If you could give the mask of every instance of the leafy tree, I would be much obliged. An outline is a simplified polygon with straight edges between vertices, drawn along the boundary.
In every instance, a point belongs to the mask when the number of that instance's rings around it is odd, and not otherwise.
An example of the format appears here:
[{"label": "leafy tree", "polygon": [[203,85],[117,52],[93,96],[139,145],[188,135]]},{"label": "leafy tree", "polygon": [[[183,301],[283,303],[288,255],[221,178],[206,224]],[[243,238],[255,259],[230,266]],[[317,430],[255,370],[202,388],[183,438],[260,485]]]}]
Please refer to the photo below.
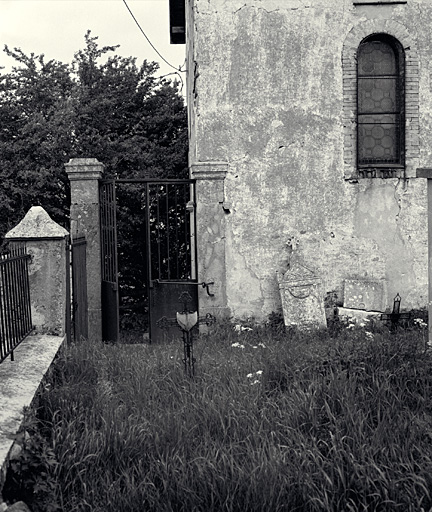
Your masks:
[{"label": "leafy tree", "polygon": [[28,57],[19,49],[12,51],[6,46],[5,50],[8,55],[15,58],[19,66],[13,68],[11,73],[0,76],[0,202],[2,206],[0,213],[0,235],[2,235],[20,219],[30,206],[40,204],[47,207],[52,215],[60,220],[64,220],[68,196],[66,178],[62,167],[72,149],[70,134],[70,119],[68,102],[74,85],[67,65],[53,61],[45,62],[44,57],[32,55]]},{"label": "leafy tree", "polygon": [[[134,57],[125,58],[114,54],[118,46],[98,46],[97,39],[88,32],[85,36],[85,48],[77,52],[71,65],[45,59],[44,55],[26,55],[19,49],[12,50],[5,46],[4,51],[17,62],[11,72],[0,75],[0,238],[22,218],[31,206],[40,205],[58,222],[68,228],[68,213],[70,200],[69,183],[63,165],[72,157],[94,157],[104,163],[106,176],[122,178],[187,178],[187,121],[185,107],[176,83],[155,76],[159,65],[145,61],[138,67]],[[140,305],[142,318],[142,304],[145,291],[144,205],[142,191],[139,185],[129,185],[118,192],[118,248],[121,274],[120,291],[125,303]]]},{"label": "leafy tree", "polygon": [[0,238],[19,221],[32,205],[42,205],[57,222],[68,228],[69,189],[63,164],[73,157],[95,157],[105,164],[107,176],[125,177],[187,177],[187,124],[184,104],[176,84],[154,76],[158,68],[157,63],[144,61],[141,66],[137,66],[135,57],[124,58],[114,54],[118,46],[98,47],[97,39],[88,32],[85,36],[85,48],[77,52],[71,65],[52,60],[46,61],[44,55],[26,55],[19,49],[12,50],[5,46],[4,51],[17,62],[11,72],[0,74],[0,205]]}]

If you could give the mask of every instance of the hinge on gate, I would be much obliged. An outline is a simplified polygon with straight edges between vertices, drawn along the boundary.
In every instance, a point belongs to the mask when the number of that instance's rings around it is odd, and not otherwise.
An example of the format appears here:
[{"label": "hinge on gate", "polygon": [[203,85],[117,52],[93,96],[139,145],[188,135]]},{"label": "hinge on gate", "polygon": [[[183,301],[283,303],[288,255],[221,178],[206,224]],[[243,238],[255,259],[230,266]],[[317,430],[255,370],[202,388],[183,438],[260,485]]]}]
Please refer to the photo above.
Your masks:
[{"label": "hinge on gate", "polygon": [[192,201],[188,201],[186,205],[186,211],[188,211],[190,213],[194,212],[195,206],[195,205],[194,201],[190,200]]},{"label": "hinge on gate", "polygon": [[207,293],[210,297],[214,297],[214,294],[209,291],[209,287],[210,285],[214,285],[214,282],[208,282],[210,283],[203,282],[201,283],[197,283],[198,286],[201,286],[206,289]]}]

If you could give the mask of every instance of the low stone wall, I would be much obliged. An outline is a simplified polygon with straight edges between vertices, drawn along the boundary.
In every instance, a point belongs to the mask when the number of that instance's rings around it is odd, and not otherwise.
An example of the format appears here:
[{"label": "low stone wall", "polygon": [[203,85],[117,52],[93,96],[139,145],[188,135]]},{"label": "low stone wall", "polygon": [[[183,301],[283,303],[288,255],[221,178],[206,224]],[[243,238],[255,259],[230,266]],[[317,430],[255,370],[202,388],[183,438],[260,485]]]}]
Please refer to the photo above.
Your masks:
[{"label": "low stone wall", "polygon": [[[1,489],[4,483],[10,454],[15,442],[15,437],[21,426],[24,416],[24,408],[30,406],[44,378],[65,340],[65,336],[35,335],[26,338],[15,350],[15,360],[6,359],[0,366],[0,488]],[[2,501],[0,495],[0,508]]]},{"label": "low stone wall", "polygon": [[22,221],[4,237],[10,243],[25,244],[28,254],[32,256],[29,266],[29,279],[33,334],[27,337],[14,351],[14,362],[7,357],[0,365],[0,511],[15,509],[2,502],[1,492],[6,476],[9,459],[14,453],[15,438],[21,427],[25,408],[30,406],[49,369],[66,338],[66,320],[70,309],[68,261],[67,256],[68,232],[52,220],[41,206],[31,208]]}]

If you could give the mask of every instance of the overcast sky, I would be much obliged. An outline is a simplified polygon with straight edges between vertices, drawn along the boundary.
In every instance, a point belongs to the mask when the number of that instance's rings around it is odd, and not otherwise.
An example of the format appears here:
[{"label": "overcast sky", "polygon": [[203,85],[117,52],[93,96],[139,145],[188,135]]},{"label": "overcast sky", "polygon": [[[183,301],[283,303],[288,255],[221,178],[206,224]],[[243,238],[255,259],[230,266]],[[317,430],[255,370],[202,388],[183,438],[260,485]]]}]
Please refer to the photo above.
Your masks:
[{"label": "overcast sky", "polygon": [[[122,0],[0,0],[0,44],[2,50],[6,43],[10,48],[19,47],[27,54],[33,53],[37,54],[44,53],[47,60],[54,59],[67,63],[71,62],[76,51],[84,47],[84,35],[89,28],[93,35],[98,36],[100,46],[121,44],[117,53],[123,56],[135,56],[139,65],[144,59],[159,62],[161,75],[174,71],[156,54],[138,28]],[[153,44],[166,60],[177,68],[183,64],[185,56],[185,45],[169,45],[169,0],[126,0],[129,7]],[[9,70],[14,61],[0,51],[0,65]]]}]

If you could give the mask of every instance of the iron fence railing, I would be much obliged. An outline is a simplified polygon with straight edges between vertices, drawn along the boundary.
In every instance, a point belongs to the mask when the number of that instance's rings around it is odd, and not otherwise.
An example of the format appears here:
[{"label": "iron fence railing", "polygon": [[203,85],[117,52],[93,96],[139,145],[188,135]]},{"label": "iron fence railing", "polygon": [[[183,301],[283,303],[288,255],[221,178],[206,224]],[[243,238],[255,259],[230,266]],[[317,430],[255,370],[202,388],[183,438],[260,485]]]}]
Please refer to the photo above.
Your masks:
[{"label": "iron fence railing", "polygon": [[31,256],[27,254],[24,246],[20,245],[15,245],[10,247],[8,252],[0,254],[0,363],[10,354],[12,361],[14,358],[14,350],[32,330],[28,264]]}]

